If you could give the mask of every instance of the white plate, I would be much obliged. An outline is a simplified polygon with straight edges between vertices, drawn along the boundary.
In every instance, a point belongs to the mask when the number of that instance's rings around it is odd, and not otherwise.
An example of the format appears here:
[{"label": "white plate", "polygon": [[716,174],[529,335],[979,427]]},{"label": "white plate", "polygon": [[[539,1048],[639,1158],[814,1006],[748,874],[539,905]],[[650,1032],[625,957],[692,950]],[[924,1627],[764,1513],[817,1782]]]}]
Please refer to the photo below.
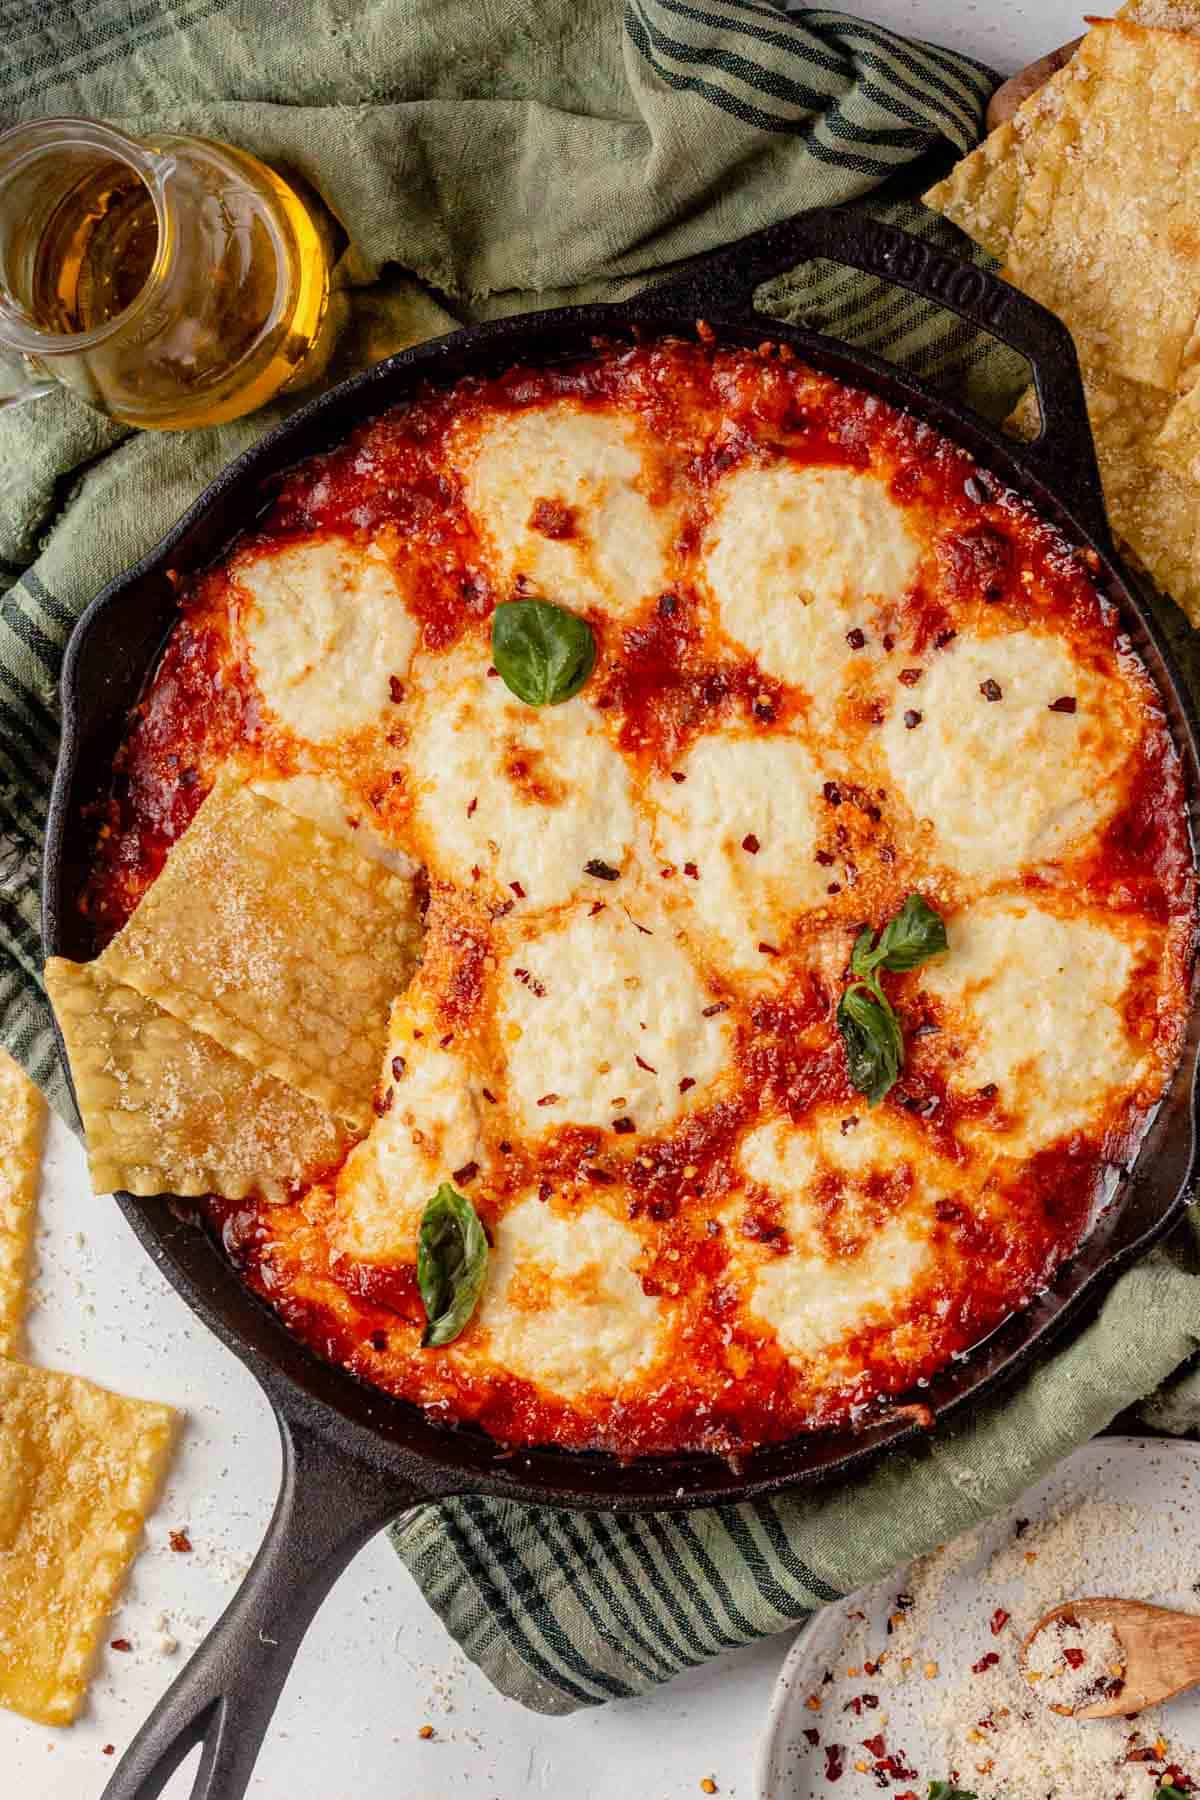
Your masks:
[{"label": "white plate", "polygon": [[[1082,1446],[1001,1515],[981,1529],[976,1552],[950,1573],[941,1592],[936,1625],[922,1638],[922,1654],[947,1669],[961,1668],[964,1644],[979,1642],[979,1576],[996,1550],[1011,1539],[1017,1519],[1037,1522],[1070,1500],[1097,1499],[1139,1507],[1146,1553],[1161,1570],[1168,1551],[1178,1568],[1178,1585],[1172,1593],[1148,1585],[1134,1597],[1182,1605],[1200,1576],[1200,1444],[1182,1440],[1107,1437]],[[810,1748],[802,1733],[815,1722],[804,1700],[819,1689],[826,1669],[837,1666],[851,1611],[862,1611],[883,1631],[887,1613],[906,1584],[903,1570],[821,1611],[796,1639],[778,1677],[758,1758],[755,1789],[757,1800],[855,1800],[878,1792],[872,1780],[849,1769],[835,1788],[825,1782],[823,1754]],[[931,1776],[945,1775],[935,1764],[939,1752],[921,1715],[919,1682],[887,1691],[893,1741],[902,1741],[921,1778],[910,1785],[924,1795]],[[1089,1547],[1081,1593],[1129,1593],[1128,1542],[1109,1536]],[[1200,1755],[1200,1692],[1172,1701],[1169,1716],[1171,1742]]]}]

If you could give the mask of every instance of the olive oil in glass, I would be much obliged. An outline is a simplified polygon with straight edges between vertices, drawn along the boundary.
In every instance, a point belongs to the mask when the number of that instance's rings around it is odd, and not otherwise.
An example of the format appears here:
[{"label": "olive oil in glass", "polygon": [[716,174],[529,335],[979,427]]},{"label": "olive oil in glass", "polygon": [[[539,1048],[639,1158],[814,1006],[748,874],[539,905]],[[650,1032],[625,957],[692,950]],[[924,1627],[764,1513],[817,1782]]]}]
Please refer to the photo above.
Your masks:
[{"label": "olive oil in glass", "polygon": [[31,378],[24,392],[41,391],[32,378],[52,377],[113,417],[141,427],[174,428],[219,423],[252,411],[302,375],[321,333],[328,291],[326,248],[314,217],[296,192],[275,172],[242,150],[174,133],[139,141],[87,120],[47,120],[0,135],[0,344],[23,355]]}]

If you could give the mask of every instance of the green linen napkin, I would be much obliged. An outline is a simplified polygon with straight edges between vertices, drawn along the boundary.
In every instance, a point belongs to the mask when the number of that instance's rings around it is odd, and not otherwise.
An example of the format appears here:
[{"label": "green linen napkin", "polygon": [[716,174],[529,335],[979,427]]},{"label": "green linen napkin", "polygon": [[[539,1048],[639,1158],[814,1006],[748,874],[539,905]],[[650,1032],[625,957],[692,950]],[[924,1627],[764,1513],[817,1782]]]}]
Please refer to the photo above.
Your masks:
[{"label": "green linen napkin", "polygon": [[[104,116],[130,129],[182,127],[244,145],[301,174],[329,208],[339,247],[334,280],[337,345],[326,379],[461,322],[573,299],[624,297],[666,266],[813,205],[865,199],[943,243],[952,229],[896,195],[897,178],[932,156],[960,154],[978,138],[994,75],[976,63],[836,12],[808,8],[789,15],[752,0],[398,0],[166,0],[134,7],[125,0],[7,0],[0,56],[0,124],[56,112]],[[1155,1392],[1200,1343],[1200,1262],[1187,1231],[1116,1285],[1096,1321],[1012,1395],[858,1481],[771,1503],[631,1521],[474,1500],[419,1508],[393,1527],[395,1547],[456,1638],[504,1693],[551,1713],[641,1691],[724,1648],[777,1629],[996,1509],[1129,1404]],[[135,434],[58,393],[0,417],[0,1036],[64,1110],[69,1108],[40,981],[38,858],[58,734],[57,675],[69,627],[92,595],[154,543],[213,474],[287,409],[283,402],[247,421],[188,435]],[[759,294],[762,309],[866,344],[1001,411],[1020,385],[1019,362],[912,297],[855,274],[816,265],[781,278]],[[1163,1426],[1188,1430],[1200,1415],[1194,1377],[1157,1399]],[[1179,614],[1162,610],[1184,644]]]}]

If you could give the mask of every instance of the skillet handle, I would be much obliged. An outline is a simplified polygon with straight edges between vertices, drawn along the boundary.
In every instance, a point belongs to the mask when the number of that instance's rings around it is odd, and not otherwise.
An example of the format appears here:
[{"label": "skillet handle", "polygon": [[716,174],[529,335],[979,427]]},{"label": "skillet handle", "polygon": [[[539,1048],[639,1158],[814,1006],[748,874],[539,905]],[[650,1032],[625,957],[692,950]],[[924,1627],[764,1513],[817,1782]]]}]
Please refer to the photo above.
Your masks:
[{"label": "skillet handle", "polygon": [[283,1448],[283,1478],[273,1517],[253,1564],[232,1602],[132,1741],[104,1791],[104,1800],[154,1800],[188,1752],[199,1742],[203,1748],[190,1800],[242,1800],[288,1672],[309,1624],[335,1580],[366,1541],[406,1507],[436,1496],[327,1441],[302,1420],[291,1416],[273,1395]]},{"label": "skillet handle", "polygon": [[913,292],[1008,345],[1030,362],[1043,425],[1037,440],[1019,447],[1023,462],[1093,540],[1106,549],[1111,543],[1076,351],[1068,329],[1058,317],[996,275],[858,209],[827,208],[807,211],[768,227],[695,262],[651,290],[655,307],[679,307],[706,319],[747,313],[757,286],[809,259],[824,258],[858,269]]}]

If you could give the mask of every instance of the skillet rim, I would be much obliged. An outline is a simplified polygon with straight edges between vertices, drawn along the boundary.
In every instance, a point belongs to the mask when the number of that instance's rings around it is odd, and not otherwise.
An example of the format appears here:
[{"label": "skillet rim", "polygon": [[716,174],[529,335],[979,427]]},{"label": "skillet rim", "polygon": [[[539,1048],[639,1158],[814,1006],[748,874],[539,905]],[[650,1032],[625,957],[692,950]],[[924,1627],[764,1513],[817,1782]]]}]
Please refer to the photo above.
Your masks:
[{"label": "skillet rim", "polygon": [[[670,1510],[715,1501],[731,1503],[849,1474],[921,1436],[921,1427],[894,1410],[912,1399],[932,1405],[939,1422],[981,1402],[1023,1371],[1176,1222],[1186,1202],[1200,1131],[1200,1020],[1193,972],[1188,1036],[1170,1088],[1127,1176],[1100,1224],[1042,1293],[915,1394],[898,1396],[880,1419],[849,1430],[803,1434],[731,1461],[703,1451],[632,1459],[549,1447],[511,1452],[473,1428],[435,1426],[414,1406],[367,1384],[307,1349],[241,1279],[207,1234],[169,1210],[169,1201],[116,1196],[125,1217],[176,1291],[243,1362],[285,1412],[305,1415],[327,1438],[353,1442],[420,1490],[486,1492],[510,1498],[604,1510]],[[43,929],[46,954],[70,954],[70,841],[89,779],[81,767],[88,683],[106,683],[106,670],[88,666],[97,646],[111,659],[116,640],[103,638],[112,616],[165,574],[224,509],[242,499],[241,519],[209,540],[191,567],[201,567],[247,524],[246,495],[260,502],[263,480],[341,441],[349,429],[401,402],[424,379],[439,385],[478,368],[549,359],[587,352],[594,336],[694,335],[694,297],[653,290],[630,301],[521,315],[446,334],[371,366],[306,403],[223,469],[160,542],[91,601],[72,632],[62,669],[63,735],[49,807],[43,868]],[[1116,556],[1101,522],[1084,522],[1048,486],[1040,463],[960,401],[936,393],[903,370],[833,339],[759,314],[705,310],[719,341],[783,341],[813,366],[903,407],[976,456],[1071,541],[1096,553],[1102,565],[1096,579],[1113,599],[1161,696],[1187,781],[1189,821],[1195,822],[1200,784],[1200,725],[1159,623]],[[142,688],[157,663],[165,633],[131,660]],[[1187,1142],[1164,1142],[1166,1127],[1183,1121]],[[1163,1192],[1150,1191],[1165,1163],[1169,1171]],[[108,722],[123,725],[128,702]],[[56,1020],[56,1041],[70,1076]]]}]

